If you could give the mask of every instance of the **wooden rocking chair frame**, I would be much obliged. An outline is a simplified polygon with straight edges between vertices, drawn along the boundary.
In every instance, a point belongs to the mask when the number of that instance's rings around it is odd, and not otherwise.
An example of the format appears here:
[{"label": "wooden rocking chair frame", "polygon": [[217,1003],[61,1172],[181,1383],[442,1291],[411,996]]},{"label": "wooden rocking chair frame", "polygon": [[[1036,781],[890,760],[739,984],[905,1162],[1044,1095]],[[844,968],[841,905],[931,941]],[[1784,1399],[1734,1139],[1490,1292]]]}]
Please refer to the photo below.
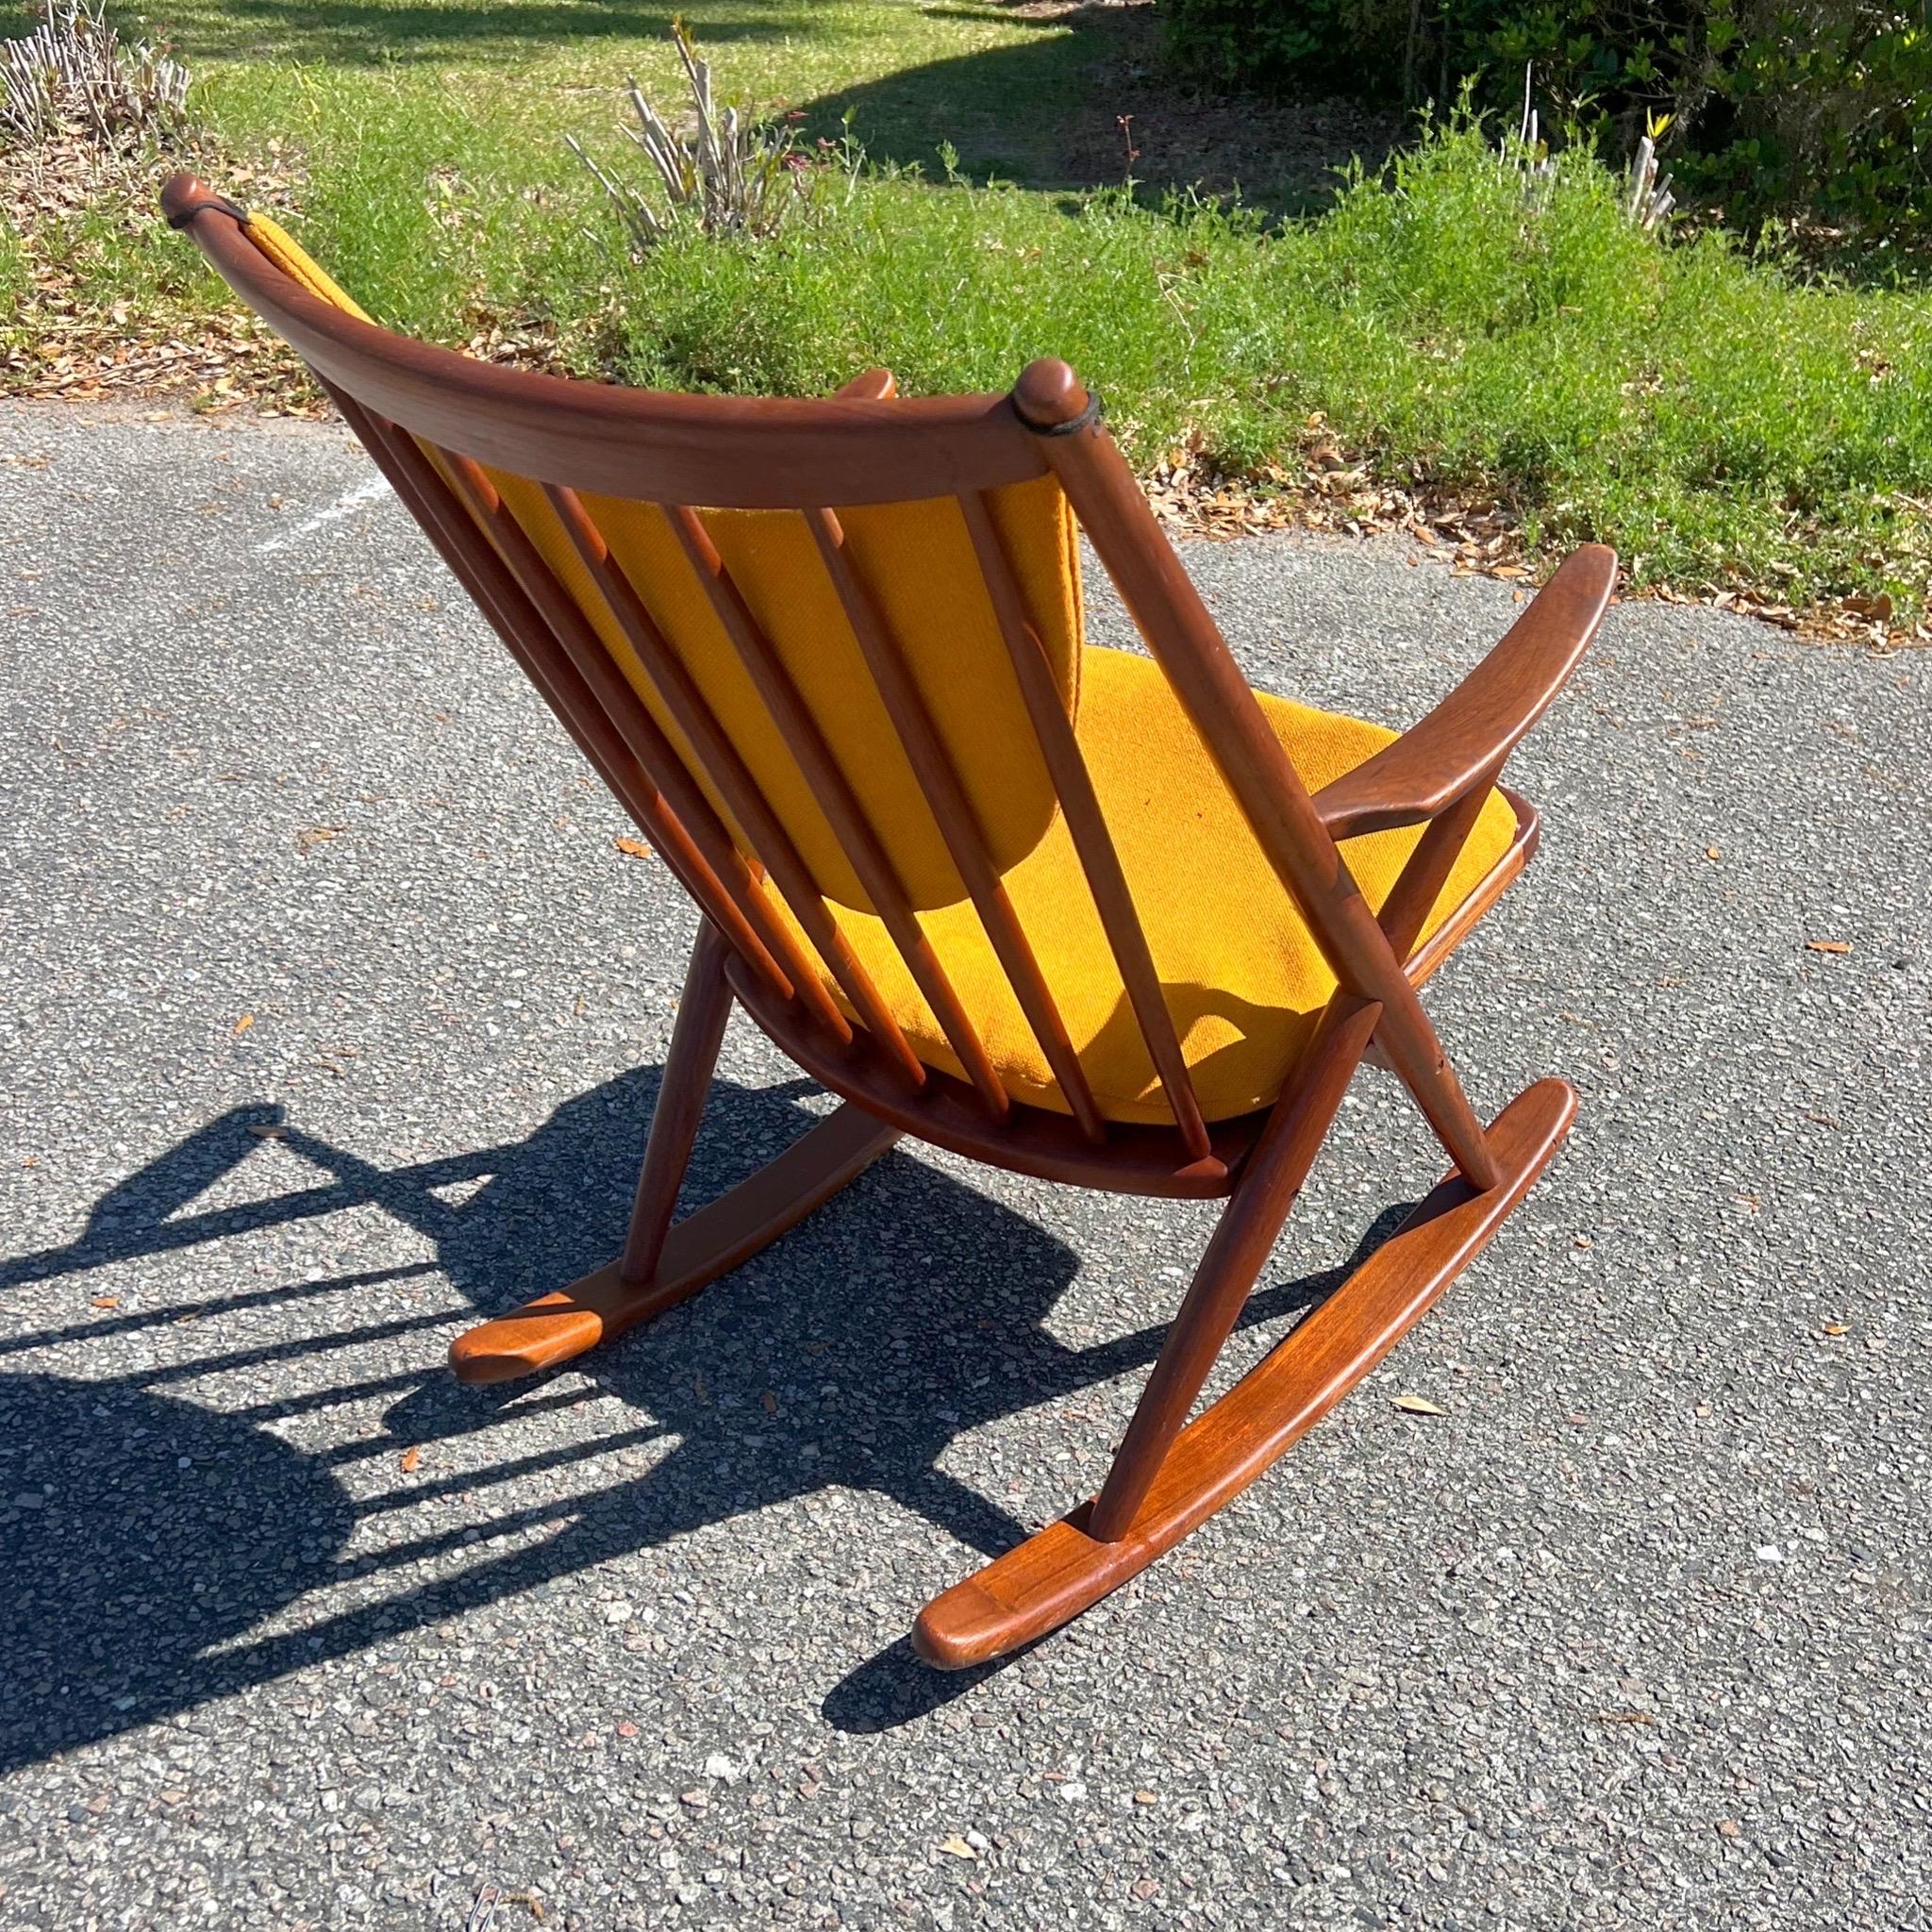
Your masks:
[{"label": "wooden rocking chair frame", "polygon": [[[1032,363],[1009,394],[900,401],[883,370],[822,401],[746,401],[653,394],[507,371],[391,335],[318,299],[251,243],[242,213],[185,175],[169,182],[163,206],[242,297],[294,344],[544,700],[703,910],[621,1255],[592,1275],[459,1336],[450,1357],[463,1380],[498,1381],[564,1361],[684,1300],[775,1240],[908,1133],[1000,1168],[1109,1191],[1227,1200],[1099,1493],[925,1606],[913,1630],[920,1655],[947,1669],[980,1663],[1040,1639],[1142,1569],[1255,1478],[1374,1366],[1491,1239],[1562,1141],[1576,1104],[1566,1081],[1540,1079],[1482,1125],[1416,992],[1524,866],[1537,845],[1537,812],[1511,791],[1516,831],[1488,875],[1422,946],[1416,941],[1506,758],[1560,690],[1598,626],[1615,584],[1615,557],[1594,546],[1569,558],[1476,671],[1409,731],[1314,794],[1304,787],[1082,386],[1062,362]],[[986,491],[1051,471],[1340,985],[1275,1103],[1241,1120],[1205,1121],[1111,839],[988,508]],[[957,497],[1041,750],[1174,1123],[1124,1125],[1104,1119],[882,612],[841,545],[840,505]],[[691,506],[794,509],[805,516],[907,757],[1072,1111],[1027,1106],[1007,1094],[813,724]],[[584,508],[589,491],[662,504],[760,695],[970,1078],[923,1065],[846,945],[810,877]],[[1188,1420],[1359,1065],[1369,1058],[1401,1078],[1454,1165],[1402,1226],[1233,1390]],[[770,1166],[679,1223],[672,1219],[732,1005],[844,1103]],[[759,858],[748,858],[489,480],[484,464],[539,479],[597,587]],[[1339,841],[1418,823],[1427,827],[1377,917],[1358,891]],[[772,906],[775,887],[862,1021],[848,1019]]]}]

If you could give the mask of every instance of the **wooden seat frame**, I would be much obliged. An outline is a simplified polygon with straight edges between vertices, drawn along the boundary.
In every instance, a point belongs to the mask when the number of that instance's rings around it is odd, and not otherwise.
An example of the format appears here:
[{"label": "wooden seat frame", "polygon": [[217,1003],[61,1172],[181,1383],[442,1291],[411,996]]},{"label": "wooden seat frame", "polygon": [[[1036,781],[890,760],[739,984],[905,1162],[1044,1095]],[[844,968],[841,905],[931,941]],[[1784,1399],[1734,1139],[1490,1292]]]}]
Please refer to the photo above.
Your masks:
[{"label": "wooden seat frame", "polygon": [[[1576,1102],[1566,1081],[1536,1081],[1484,1128],[1416,992],[1526,863],[1537,844],[1537,813],[1512,791],[1515,835],[1490,873],[1420,948],[1417,940],[1507,755],[1557,694],[1597,628],[1614,587],[1614,556],[1592,546],[1567,560],[1483,663],[1405,735],[1315,794],[1304,787],[1084,389],[1062,362],[1035,361],[1008,394],[900,401],[883,370],[822,401],[741,400],[646,393],[495,368],[391,335],[317,299],[252,245],[242,213],[184,175],[168,183],[163,205],[243,300],[293,343],[546,702],[703,911],[646,1144],[625,1251],[594,1274],[459,1336],[450,1357],[463,1380],[495,1382],[563,1362],[677,1304],[771,1243],[908,1133],[1000,1168],[1115,1192],[1228,1199],[1099,1493],[925,1606],[913,1630],[919,1654],[942,1668],[982,1663],[1050,1632],[1144,1567],[1261,1473],[1376,1363],[1492,1236],[1565,1137]],[[985,496],[1050,469],[1339,984],[1276,1102],[1245,1119],[1206,1122],[1107,825]],[[839,507],[946,495],[959,501],[1020,689],[1174,1124],[1132,1126],[1104,1120],[898,646],[842,544]],[[938,826],[1070,1107],[1064,1114],[1009,1098],[816,726],[691,506],[784,508],[803,514]],[[955,1078],[921,1063],[842,937],[801,860],[584,508],[581,491],[662,504],[741,658],[969,1077]],[[1188,1419],[1363,1059],[1393,1070],[1454,1164],[1402,1226],[1230,1392]],[[768,1167],[681,1222],[672,1219],[732,1005],[844,1103]],[[741,850],[586,619],[491,486],[485,464],[539,480],[600,592],[758,858]],[[1419,823],[1427,826],[1377,917],[1357,889],[1340,841]],[[772,906],[774,887],[840,984],[855,1025]]]}]

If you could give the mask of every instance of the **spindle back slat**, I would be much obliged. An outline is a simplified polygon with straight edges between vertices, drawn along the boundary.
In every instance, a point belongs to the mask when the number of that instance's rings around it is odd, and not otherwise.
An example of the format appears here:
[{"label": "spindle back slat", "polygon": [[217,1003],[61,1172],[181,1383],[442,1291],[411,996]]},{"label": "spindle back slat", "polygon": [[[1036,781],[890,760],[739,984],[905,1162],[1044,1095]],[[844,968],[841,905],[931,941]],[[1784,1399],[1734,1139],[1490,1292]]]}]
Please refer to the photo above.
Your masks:
[{"label": "spindle back slat", "polygon": [[667,509],[686,558],[709,596],[720,622],[858,879],[958,1059],[995,1117],[1004,1118],[1010,1102],[981,1040],[919,921],[876,827],[865,812],[787,670],[694,509],[675,505]]},{"label": "spindle back slat", "polygon": [[961,502],[979,563],[1028,711],[1135,1020],[1187,1148],[1195,1158],[1207,1157],[1210,1142],[1146,938],[1070,720],[1053,700],[1042,649],[1028,621],[1013,573],[986,502],[976,492]]},{"label": "spindle back slat", "polygon": [[653,836],[671,867],[704,911],[776,992],[789,1001],[813,974],[783,924],[774,916],[745,858],[668,752],[652,770],[639,759],[547,630],[541,616],[498,555],[485,543],[438,471],[412,439],[329,385],[332,398],[473,599],[604,781],[642,828]]}]

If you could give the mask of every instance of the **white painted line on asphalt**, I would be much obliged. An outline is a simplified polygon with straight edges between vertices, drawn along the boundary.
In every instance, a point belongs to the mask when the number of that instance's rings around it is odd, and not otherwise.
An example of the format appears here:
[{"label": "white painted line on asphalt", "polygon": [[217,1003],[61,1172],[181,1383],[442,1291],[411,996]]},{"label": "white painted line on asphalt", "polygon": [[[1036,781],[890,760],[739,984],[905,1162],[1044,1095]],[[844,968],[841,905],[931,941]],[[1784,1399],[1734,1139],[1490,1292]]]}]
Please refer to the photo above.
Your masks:
[{"label": "white painted line on asphalt", "polygon": [[375,474],[341,493],[331,506],[307,519],[293,529],[272,538],[258,546],[258,555],[265,555],[288,549],[308,535],[353,513],[357,508],[387,492],[391,487],[383,475]]}]

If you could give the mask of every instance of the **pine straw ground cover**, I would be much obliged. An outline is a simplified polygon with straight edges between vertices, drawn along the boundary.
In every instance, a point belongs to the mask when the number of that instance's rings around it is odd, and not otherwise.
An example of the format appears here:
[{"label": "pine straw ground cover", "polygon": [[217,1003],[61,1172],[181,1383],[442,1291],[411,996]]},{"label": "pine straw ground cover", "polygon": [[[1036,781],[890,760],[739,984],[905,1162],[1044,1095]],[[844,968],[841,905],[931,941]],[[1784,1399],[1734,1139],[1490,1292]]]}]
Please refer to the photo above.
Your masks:
[{"label": "pine straw ground cover", "polygon": [[[1439,128],[1388,169],[1365,172],[1319,212],[1293,220],[1183,193],[993,183],[943,155],[919,170],[908,125],[934,139],[955,102],[983,158],[1004,125],[1107,70],[1052,18],[898,0],[735,0],[721,64],[782,99],[788,60],[806,77],[808,127],[849,108],[874,158],[859,172],[825,166],[808,217],[758,245],[682,238],[632,259],[561,134],[596,138],[618,119],[614,78],[642,49],[573,45],[548,91],[453,74],[458,47],[423,46],[407,72],[322,39],[331,10],[303,11],[306,59],[217,58],[192,96],[199,126],[174,146],[225,191],[279,212],[374,311],[395,325],[517,365],[702,391],[822,393],[867,363],[887,362],[908,392],[1004,386],[1032,354],[1062,354],[1108,395],[1110,419],[1164,517],[1217,536],[1289,527],[1407,532],[1417,558],[1524,581],[1585,538],[1617,543],[1634,591],[1748,609],[1804,633],[1892,650],[1923,642],[1932,571],[1932,329],[1923,298],[1823,285],[1715,234],[1661,241],[1627,222],[1612,175],[1574,158],[1537,204],[1480,131]],[[14,394],[186,398],[195,408],[320,412],[299,372],[152,214],[158,162],[55,148],[0,170],[0,379]],[[909,56],[954,53],[838,88],[852,28],[876,70],[881,20],[918,23]],[[1065,178],[1070,158],[1016,141],[1013,173],[1037,183]],[[228,10],[210,2],[188,9],[215,45]],[[363,31],[383,8],[342,11]]]}]

